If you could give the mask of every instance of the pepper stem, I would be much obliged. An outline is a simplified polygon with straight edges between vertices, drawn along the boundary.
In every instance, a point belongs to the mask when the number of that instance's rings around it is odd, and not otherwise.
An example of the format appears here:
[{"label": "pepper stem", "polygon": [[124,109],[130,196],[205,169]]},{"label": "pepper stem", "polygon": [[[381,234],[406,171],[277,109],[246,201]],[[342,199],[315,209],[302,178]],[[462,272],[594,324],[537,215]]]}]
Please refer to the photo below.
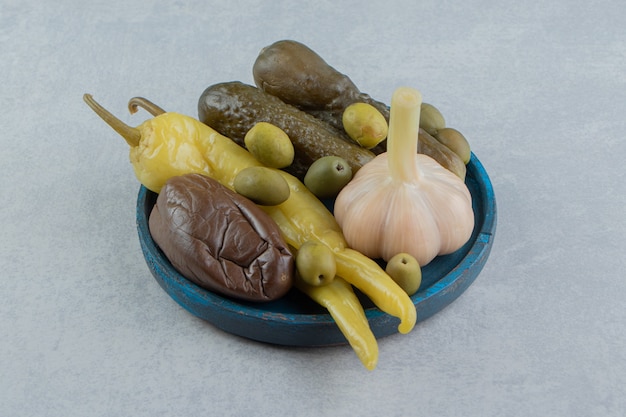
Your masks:
[{"label": "pepper stem", "polygon": [[416,164],[420,114],[422,99],[421,93],[417,90],[407,87],[400,87],[394,91],[391,101],[387,145],[388,165],[392,178],[399,181],[413,181],[419,177],[419,170]]},{"label": "pepper stem", "polygon": [[95,113],[99,116],[119,134],[123,137],[130,146],[134,147],[138,146],[141,139],[141,134],[139,130],[126,124],[117,118],[93,99],[93,97],[89,94],[84,94],[83,99]]},{"label": "pepper stem", "polygon": [[138,108],[141,108],[147,111],[153,116],[157,116],[164,113],[166,111],[151,101],[145,98],[141,97],[134,97],[129,100],[128,107],[131,114],[137,113]]}]

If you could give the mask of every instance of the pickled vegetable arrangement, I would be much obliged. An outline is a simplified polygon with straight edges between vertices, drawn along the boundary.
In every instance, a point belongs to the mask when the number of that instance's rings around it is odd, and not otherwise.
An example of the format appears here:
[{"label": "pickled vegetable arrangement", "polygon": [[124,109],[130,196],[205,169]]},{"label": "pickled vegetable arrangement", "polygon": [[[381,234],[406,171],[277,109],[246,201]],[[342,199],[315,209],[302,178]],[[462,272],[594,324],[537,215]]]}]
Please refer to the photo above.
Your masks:
[{"label": "pickled vegetable arrangement", "polygon": [[[355,289],[371,300],[378,309],[399,319],[398,332],[409,333],[418,319],[410,295],[418,291],[421,281],[420,265],[416,257],[402,251],[389,254],[386,270],[379,259],[368,256],[348,243],[336,218],[323,202],[340,194],[380,155],[386,153],[389,113],[387,106],[358,91],[350,79],[331,68],[319,56],[303,45],[292,41],[281,41],[261,51],[253,69],[257,87],[237,82],[217,83],[204,90],[198,101],[198,119],[177,113],[171,113],[145,99],[133,98],[128,103],[132,113],[140,106],[155,116],[135,128],[124,124],[87,94],[83,97],[88,105],[130,144],[130,158],[138,180],[147,188],[160,194],[150,222],[150,233],[171,263],[186,278],[207,289],[225,296],[258,302],[269,301],[298,290],[327,310],[366,368],[374,369],[378,361],[377,341],[370,329]],[[431,118],[415,126],[415,136],[426,137],[426,153],[437,155],[435,164],[459,181],[465,176],[464,165],[469,159],[469,145],[460,132],[448,127],[432,105]],[[315,82],[298,94],[299,81],[291,78],[295,61],[303,71],[313,70]],[[270,268],[259,274],[247,274],[247,257],[260,259],[258,265]],[[246,277],[231,285],[227,268],[235,255],[240,266],[231,273]],[[246,207],[245,221],[220,223],[240,207]],[[259,242],[258,250],[242,251],[250,242],[251,235]],[[264,262],[263,241],[271,242],[271,256]],[[175,195],[171,184],[192,184],[194,193],[186,192],[183,185],[177,185]],[[277,289],[270,293],[265,291],[269,282]],[[202,227],[213,227],[208,234]],[[186,240],[193,235],[193,245]],[[279,86],[271,80],[282,80]],[[413,152],[424,151],[416,146]],[[293,76],[308,77],[301,73]]]}]

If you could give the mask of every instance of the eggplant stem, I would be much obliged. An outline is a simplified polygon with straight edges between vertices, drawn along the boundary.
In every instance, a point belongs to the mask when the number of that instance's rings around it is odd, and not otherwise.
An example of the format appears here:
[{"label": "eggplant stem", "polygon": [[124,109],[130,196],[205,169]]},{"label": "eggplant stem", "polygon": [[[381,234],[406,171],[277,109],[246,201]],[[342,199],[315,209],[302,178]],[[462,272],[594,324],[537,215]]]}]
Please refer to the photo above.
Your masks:
[{"label": "eggplant stem", "polygon": [[93,98],[91,94],[84,94],[83,98],[87,105],[112,128],[125,139],[128,144],[132,147],[135,147],[139,145],[141,138],[141,134],[139,129],[126,124],[116,117],[97,102]]},{"label": "eggplant stem", "polygon": [[145,98],[141,97],[134,97],[129,100],[128,107],[131,114],[137,113],[139,107],[147,111],[153,116],[157,116],[164,113],[166,111],[151,101]]}]

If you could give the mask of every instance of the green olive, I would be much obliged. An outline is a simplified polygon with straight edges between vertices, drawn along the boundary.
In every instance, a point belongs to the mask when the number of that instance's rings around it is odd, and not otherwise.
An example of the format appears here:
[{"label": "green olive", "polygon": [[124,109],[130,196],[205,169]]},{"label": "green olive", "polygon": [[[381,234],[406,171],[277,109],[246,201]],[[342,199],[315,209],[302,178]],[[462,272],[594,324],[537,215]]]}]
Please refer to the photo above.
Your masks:
[{"label": "green olive", "polygon": [[288,199],[290,195],[289,185],[285,179],[277,170],[265,167],[249,167],[240,171],[236,176],[234,180],[234,188],[237,193],[247,198],[260,205],[271,206],[280,204]]},{"label": "green olive", "polygon": [[422,278],[421,267],[415,258],[411,255],[407,253],[399,253],[390,259],[387,264],[385,270],[390,277],[409,295],[415,294],[421,284]]},{"label": "green olive", "polygon": [[387,137],[388,129],[388,125],[386,120],[382,113],[371,104],[358,102],[350,105],[344,110],[342,117],[343,126],[348,136],[367,149],[371,149],[377,145]]},{"label": "green olive", "polygon": [[437,131],[446,127],[445,120],[443,116],[439,110],[434,106],[430,104],[426,103],[422,103],[420,110],[420,119],[419,126],[433,136]]},{"label": "green olive", "polygon": [[276,168],[284,168],[288,166],[293,162],[294,156],[294,147],[288,135],[280,128],[270,123],[264,122],[258,122],[245,134],[244,143],[249,152],[260,162],[267,167]]},{"label": "green olive", "polygon": [[438,130],[434,136],[438,141],[450,149],[460,157],[466,165],[468,163],[471,157],[471,149],[469,143],[462,133],[455,129],[451,128],[445,128]]},{"label": "green olive", "polygon": [[331,249],[324,244],[308,241],[303,244],[298,251],[295,261],[298,276],[304,281],[310,285],[319,286],[328,284],[333,281],[336,273],[336,263],[335,256]]},{"label": "green olive", "polygon": [[307,172],[304,178],[304,183],[309,190],[319,198],[331,198],[336,196],[339,192],[352,178],[352,170],[347,162],[343,158],[336,156],[326,156],[320,158],[312,163]]}]

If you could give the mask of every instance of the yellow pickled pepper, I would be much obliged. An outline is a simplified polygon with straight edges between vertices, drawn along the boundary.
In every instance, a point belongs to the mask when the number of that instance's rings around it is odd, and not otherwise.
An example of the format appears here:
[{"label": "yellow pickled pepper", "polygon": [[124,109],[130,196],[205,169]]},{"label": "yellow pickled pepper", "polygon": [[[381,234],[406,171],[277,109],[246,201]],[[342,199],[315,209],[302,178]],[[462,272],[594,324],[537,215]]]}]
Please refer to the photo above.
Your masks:
[{"label": "yellow pickled pepper", "polygon": [[346,338],[363,365],[369,370],[373,370],[376,366],[378,361],[378,345],[375,337],[371,330],[366,316],[361,304],[349,283],[338,276],[333,281],[323,286],[311,286],[299,279],[295,281],[296,287],[306,294],[317,303],[326,308]]}]

